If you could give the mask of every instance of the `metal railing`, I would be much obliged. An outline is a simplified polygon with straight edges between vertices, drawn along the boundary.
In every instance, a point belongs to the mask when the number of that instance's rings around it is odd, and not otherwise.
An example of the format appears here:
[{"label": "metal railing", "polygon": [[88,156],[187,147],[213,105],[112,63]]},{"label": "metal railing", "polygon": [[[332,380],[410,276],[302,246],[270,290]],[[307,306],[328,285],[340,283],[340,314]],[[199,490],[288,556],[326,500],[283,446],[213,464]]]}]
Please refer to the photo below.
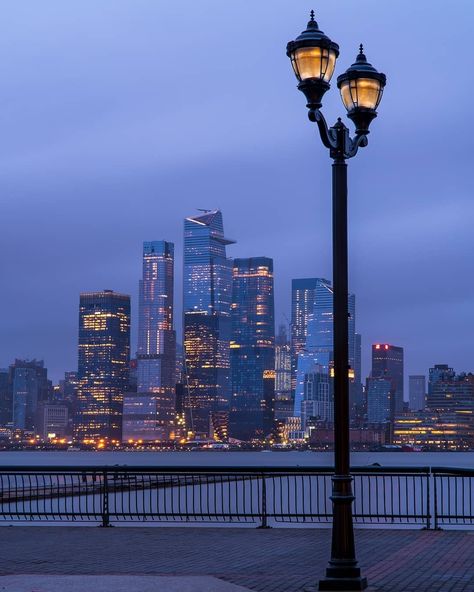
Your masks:
[{"label": "metal railing", "polygon": [[474,524],[474,470],[462,468],[432,467],[432,472],[434,480],[434,487],[433,491],[434,501],[434,511],[433,528],[438,529],[444,526],[454,525],[459,526],[468,526]]},{"label": "metal railing", "polygon": [[[122,522],[203,523],[253,524],[261,527],[275,526],[285,523],[297,525],[327,523],[332,520],[331,483],[332,467],[147,467],[0,467],[0,521],[36,521],[97,522],[104,526]],[[354,482],[354,519],[357,524],[402,525],[417,525],[428,529],[449,525],[474,525],[474,471],[439,467],[352,467]]]}]

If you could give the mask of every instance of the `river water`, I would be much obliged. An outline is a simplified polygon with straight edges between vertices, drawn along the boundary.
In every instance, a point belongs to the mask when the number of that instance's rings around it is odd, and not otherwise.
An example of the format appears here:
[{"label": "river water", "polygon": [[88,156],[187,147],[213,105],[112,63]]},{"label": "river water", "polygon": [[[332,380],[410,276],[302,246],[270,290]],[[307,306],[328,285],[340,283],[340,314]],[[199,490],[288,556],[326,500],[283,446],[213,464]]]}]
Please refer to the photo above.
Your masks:
[{"label": "river water", "polygon": [[[176,452],[132,451],[4,451],[0,453],[0,466],[71,466],[69,467],[116,465],[161,467],[180,466],[188,466],[192,467],[205,466],[225,467],[234,466],[290,467],[295,466],[308,467],[329,466],[333,464],[333,452],[292,451],[237,452],[229,451],[191,451]],[[351,456],[351,466],[364,466],[376,463],[382,466],[433,466],[474,468],[474,452],[353,452]]]}]

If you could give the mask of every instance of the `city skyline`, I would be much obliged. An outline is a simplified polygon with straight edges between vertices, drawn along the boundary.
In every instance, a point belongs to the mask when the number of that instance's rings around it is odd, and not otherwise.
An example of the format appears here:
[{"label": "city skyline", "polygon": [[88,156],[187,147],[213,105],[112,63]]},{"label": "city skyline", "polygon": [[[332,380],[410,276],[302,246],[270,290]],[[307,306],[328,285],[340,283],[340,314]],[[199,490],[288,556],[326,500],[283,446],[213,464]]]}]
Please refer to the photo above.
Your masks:
[{"label": "city skyline", "polygon": [[[252,7],[252,20],[238,3],[203,2],[199,12],[183,1],[181,11],[145,0],[138,12],[129,1],[118,0],[113,12],[87,1],[78,6],[47,0],[40,11],[33,2],[25,2],[30,10],[6,4],[0,29],[4,70],[1,160],[4,228],[0,238],[0,264],[4,277],[0,308],[0,367],[7,367],[15,357],[44,359],[54,381],[75,367],[76,311],[79,292],[109,288],[132,295],[132,326],[136,327],[138,260],[142,241],[160,237],[177,244],[176,260],[181,261],[181,218],[199,208],[221,207],[226,216],[226,232],[240,243],[229,253],[237,258],[263,254],[275,260],[276,324],[290,311],[290,282],[293,278],[330,277],[330,174],[317,155],[317,141],[303,114],[304,100],[297,92],[283,49],[289,30],[301,31],[311,5],[291,6],[279,1]],[[332,31],[342,47],[336,75],[352,62],[361,40],[382,70],[390,72],[391,82],[384,96],[383,115],[375,121],[372,145],[351,170],[351,275],[350,290],[358,295],[358,325],[363,337],[364,377],[369,369],[370,343],[398,343],[406,350],[406,375],[425,374],[432,364],[445,363],[467,372],[472,367],[473,281],[468,272],[473,243],[469,222],[474,205],[467,163],[468,137],[459,137],[456,151],[438,130],[461,127],[471,104],[464,84],[451,85],[447,97],[430,92],[430,101],[413,100],[414,77],[422,73],[425,88],[436,85],[441,68],[460,80],[469,67],[469,16],[474,14],[473,4],[462,0],[449,8],[411,4],[405,0],[390,6],[369,0],[355,4],[344,0],[337,6],[315,6],[322,30]],[[183,81],[177,63],[189,63],[189,78],[199,90],[191,104],[173,90]],[[173,64],[160,58],[173,30],[185,37]],[[225,58],[213,51],[230,35],[256,46],[250,53],[233,46]],[[345,112],[334,87],[324,104],[329,118]],[[364,39],[356,38],[351,26],[356,14],[370,14],[371,26],[363,28]],[[177,264],[176,307],[180,301],[182,268]],[[439,281],[440,270],[449,269],[456,281]],[[445,37],[442,45],[436,36],[442,18]],[[454,63],[447,46],[460,47]],[[182,16],[188,11],[193,14],[191,26]],[[233,76],[215,78],[229,67]],[[416,68],[405,68],[416,55]],[[386,31],[387,21],[400,25]],[[266,81],[274,81],[270,97]],[[447,110],[446,99],[457,108]]]},{"label": "city skyline", "polygon": [[[43,361],[48,369],[49,375],[53,382],[57,383],[64,378],[64,373],[77,370],[77,352],[71,367],[61,368],[52,364],[43,355],[26,355],[12,351],[10,358],[6,356],[4,361],[0,360],[0,368],[8,368],[16,358],[27,360],[33,360],[37,359]],[[288,310],[280,310],[281,317],[280,322],[275,314],[275,326],[282,324],[286,326],[291,336],[291,328],[290,315],[294,313],[292,303],[295,297],[295,285],[301,290],[300,285],[316,285],[321,278],[309,275],[304,277],[292,278],[286,288],[288,299]],[[140,348],[139,344],[140,340],[139,331],[140,320],[139,305],[141,296],[138,290],[131,290],[126,293],[130,295],[131,301],[130,354],[132,358],[138,356]],[[182,322],[184,313],[183,300],[183,284],[181,280],[180,291],[176,290],[176,271],[172,283],[173,303],[172,307],[178,312],[172,316],[172,325],[176,334],[176,342],[182,345],[184,337],[184,327]],[[377,339],[370,343],[366,341],[364,329],[358,324],[357,333],[362,333],[362,368],[361,377],[362,383],[370,375],[372,362],[372,349],[378,343],[385,343],[383,339]],[[406,360],[404,376],[404,388],[406,392],[403,400],[408,402],[408,384],[409,376],[416,373],[409,370],[414,365],[412,361]],[[428,361],[428,366],[417,369],[416,374],[427,374],[429,368],[434,365],[446,362],[447,357],[442,354],[436,359]],[[159,243],[172,245],[174,258],[175,242],[161,239],[157,241],[142,241],[141,246]],[[448,360],[448,364],[456,366],[460,372],[471,372],[471,365],[463,369],[457,361]],[[96,292],[105,291],[119,292],[115,287],[98,287]],[[185,259],[181,256],[176,265],[177,270],[183,269]],[[196,219],[204,215],[202,210],[197,210],[198,214],[193,217]],[[229,261],[239,258],[234,254],[230,254]],[[178,245],[182,241],[183,235],[175,239]],[[225,239],[231,247],[236,241]],[[205,212],[220,212],[220,210],[205,210]],[[141,274],[137,268],[137,278]],[[77,339],[77,335],[73,335],[73,341]],[[275,284],[279,283],[275,276]],[[80,292],[76,298],[79,300]]]}]

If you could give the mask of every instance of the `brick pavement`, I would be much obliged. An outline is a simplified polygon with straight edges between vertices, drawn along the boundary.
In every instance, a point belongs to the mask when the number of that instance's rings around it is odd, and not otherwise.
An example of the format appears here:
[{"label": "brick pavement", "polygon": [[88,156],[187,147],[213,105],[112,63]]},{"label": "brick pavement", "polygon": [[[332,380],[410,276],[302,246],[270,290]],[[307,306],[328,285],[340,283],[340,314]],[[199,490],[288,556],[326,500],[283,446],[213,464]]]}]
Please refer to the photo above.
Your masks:
[{"label": "brick pavement", "polygon": [[[299,592],[309,585],[314,585],[323,574],[328,557],[330,538],[330,529],[306,529],[200,528],[116,527],[107,529],[75,526],[15,526],[0,528],[0,574],[80,574],[213,576],[257,592]],[[369,578],[370,589],[388,592],[474,592],[474,531],[440,531],[361,529],[356,531],[357,554],[364,574]]]}]

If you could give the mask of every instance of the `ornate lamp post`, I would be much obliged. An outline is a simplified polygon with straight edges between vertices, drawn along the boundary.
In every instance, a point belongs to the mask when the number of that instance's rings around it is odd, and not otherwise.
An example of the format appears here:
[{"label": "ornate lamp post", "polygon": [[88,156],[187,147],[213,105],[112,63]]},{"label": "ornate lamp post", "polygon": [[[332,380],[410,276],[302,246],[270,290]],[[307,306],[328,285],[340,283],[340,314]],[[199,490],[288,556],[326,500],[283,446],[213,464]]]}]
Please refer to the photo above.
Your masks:
[{"label": "ornate lamp post", "polygon": [[354,498],[350,473],[349,399],[348,304],[347,189],[347,167],[346,160],[355,156],[359,148],[367,146],[370,122],[377,116],[376,110],[380,102],[387,78],[367,62],[362,46],[354,64],[338,77],[337,84],[348,116],[356,126],[355,136],[351,138],[348,129],[339,118],[335,125],[329,128],[320,110],[323,96],[329,88],[339,51],[338,45],[330,40],[320,29],[311,10],[311,17],[306,30],[294,41],[288,42],[287,53],[299,82],[298,88],[306,96],[309,120],[317,124],[321,138],[332,159],[333,239],[333,312],[334,334],[334,393],[335,473],[332,478],[332,489],[333,515],[331,556],[325,578],[319,581],[319,590],[364,590],[367,586],[367,579],[361,576],[355,554],[352,508]]}]

